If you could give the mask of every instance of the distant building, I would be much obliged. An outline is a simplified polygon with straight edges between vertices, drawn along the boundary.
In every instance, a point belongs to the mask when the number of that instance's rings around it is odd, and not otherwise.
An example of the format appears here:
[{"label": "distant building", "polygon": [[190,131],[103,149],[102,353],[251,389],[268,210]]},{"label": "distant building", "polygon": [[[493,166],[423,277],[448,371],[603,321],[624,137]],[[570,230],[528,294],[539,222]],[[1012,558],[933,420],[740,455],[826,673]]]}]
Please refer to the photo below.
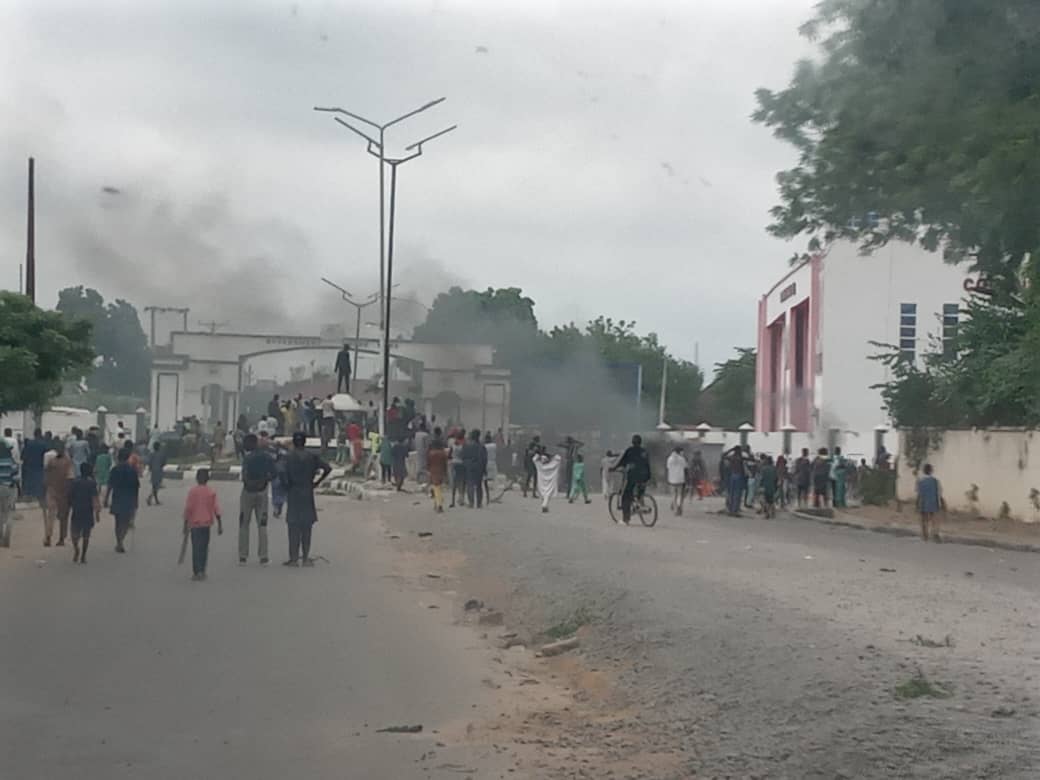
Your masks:
[{"label": "distant building", "polygon": [[759,431],[793,430],[808,433],[815,446],[841,444],[860,453],[873,453],[873,432],[878,426],[891,427],[877,385],[889,379],[887,366],[871,358],[883,350],[871,342],[897,346],[908,358],[919,362],[924,353],[943,349],[955,332],[967,277],[965,269],[945,263],[940,255],[906,243],[893,243],[863,257],[854,243],[840,241],[824,253],[790,270],[760,299],[758,313],[758,351],[754,424]]}]

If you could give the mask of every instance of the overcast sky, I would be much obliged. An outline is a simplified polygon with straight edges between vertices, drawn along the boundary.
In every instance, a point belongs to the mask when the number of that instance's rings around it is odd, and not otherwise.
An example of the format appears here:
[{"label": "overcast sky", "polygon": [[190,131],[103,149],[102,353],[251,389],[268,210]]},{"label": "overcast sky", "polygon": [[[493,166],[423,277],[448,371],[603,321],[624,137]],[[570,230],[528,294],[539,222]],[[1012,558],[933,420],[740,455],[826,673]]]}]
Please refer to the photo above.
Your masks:
[{"label": "overcast sky", "polygon": [[784,85],[796,59],[810,52],[795,30],[811,13],[813,0],[694,0],[670,3],[543,0],[381,0],[52,2],[48,0],[0,0],[0,286],[15,288],[24,249],[25,158],[37,157],[38,301],[52,306],[59,288],[82,283],[139,305],[189,305],[192,319],[228,321],[236,326],[310,333],[343,310],[318,278],[326,275],[361,293],[376,289],[378,269],[377,164],[357,138],[311,107],[337,104],[380,121],[439,96],[447,102],[391,132],[388,152],[452,123],[459,130],[428,145],[424,156],[399,168],[398,259],[405,288],[427,299],[445,286],[519,286],[534,299],[542,326],[603,315],[636,320],[640,331],[656,331],[674,354],[692,359],[697,341],[705,368],[755,341],[756,300],[784,271],[795,246],[771,239],[764,230],[776,196],[774,173],[794,160],[791,151],[749,120],[755,87]]}]

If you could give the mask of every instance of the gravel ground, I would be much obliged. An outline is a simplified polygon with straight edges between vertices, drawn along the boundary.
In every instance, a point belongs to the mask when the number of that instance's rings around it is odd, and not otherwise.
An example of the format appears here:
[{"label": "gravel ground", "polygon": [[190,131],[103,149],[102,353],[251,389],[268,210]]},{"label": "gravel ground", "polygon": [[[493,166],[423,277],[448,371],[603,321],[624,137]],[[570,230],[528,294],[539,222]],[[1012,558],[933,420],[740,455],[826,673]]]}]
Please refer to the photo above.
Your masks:
[{"label": "gravel ground", "polygon": [[[626,528],[610,524],[602,498],[587,506],[556,502],[547,516],[537,511],[537,503],[513,494],[486,510],[453,510],[439,517],[419,495],[375,496],[370,497],[402,551],[455,556],[453,594],[505,612],[505,630],[534,643],[553,627],[565,633],[580,626],[581,649],[541,667],[569,692],[567,705],[515,706],[512,718],[494,727],[500,740],[508,730],[520,757],[518,767],[537,777],[658,778],[1031,778],[1040,775],[1040,645],[1036,610],[1040,556],[953,545],[936,545],[795,519],[723,518],[707,500],[679,519],[664,512],[656,529]],[[921,675],[947,696],[900,699],[895,688]]]}]

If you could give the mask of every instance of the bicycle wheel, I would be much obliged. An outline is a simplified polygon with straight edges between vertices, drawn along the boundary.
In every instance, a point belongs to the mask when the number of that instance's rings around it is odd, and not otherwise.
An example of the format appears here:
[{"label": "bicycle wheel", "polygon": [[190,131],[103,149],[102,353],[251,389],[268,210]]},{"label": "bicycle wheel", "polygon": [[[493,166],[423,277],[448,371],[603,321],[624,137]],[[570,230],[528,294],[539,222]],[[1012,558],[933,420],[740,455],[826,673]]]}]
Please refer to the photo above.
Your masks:
[{"label": "bicycle wheel", "polygon": [[652,495],[646,494],[639,500],[633,503],[633,511],[637,513],[642,524],[646,527],[652,527],[656,524],[658,517],[658,509],[656,501]]},{"label": "bicycle wheel", "polygon": [[621,508],[621,496],[620,492],[610,493],[608,500],[608,509],[611,519],[616,523],[621,523],[623,515]]}]

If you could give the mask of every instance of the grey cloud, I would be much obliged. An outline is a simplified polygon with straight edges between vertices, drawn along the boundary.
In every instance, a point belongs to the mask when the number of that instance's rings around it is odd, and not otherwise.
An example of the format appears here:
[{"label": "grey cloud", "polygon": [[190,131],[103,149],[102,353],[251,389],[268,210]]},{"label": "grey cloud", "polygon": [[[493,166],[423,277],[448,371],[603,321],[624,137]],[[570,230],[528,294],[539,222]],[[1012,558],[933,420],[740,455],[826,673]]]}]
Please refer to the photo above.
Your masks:
[{"label": "grey cloud", "polygon": [[[755,299],[783,270],[791,249],[763,232],[775,194],[773,173],[790,162],[790,152],[748,121],[755,86],[780,84],[804,49],[795,29],[811,10],[812,0],[638,4],[298,2],[294,3],[77,3],[22,0],[0,22],[5,75],[0,75],[0,163],[7,174],[0,190],[0,255],[22,255],[24,156],[40,158],[41,283],[52,296],[60,286],[103,280],[106,294],[127,296],[140,305],[195,297],[200,317],[295,324],[292,305],[304,299],[312,319],[335,315],[337,303],[316,281],[324,275],[368,288],[376,278],[375,166],[359,141],[310,109],[315,104],[343,104],[383,118],[444,93],[451,100],[393,133],[393,145],[458,121],[461,129],[400,170],[400,267],[441,269],[412,286],[418,291],[457,279],[474,286],[521,285],[533,296],[545,325],[598,313],[637,320],[686,358],[698,340],[705,365],[754,340]],[[101,186],[119,187],[129,205],[120,211],[99,203]],[[0,282],[15,283],[10,262]],[[237,286],[240,300],[219,291]]]}]

